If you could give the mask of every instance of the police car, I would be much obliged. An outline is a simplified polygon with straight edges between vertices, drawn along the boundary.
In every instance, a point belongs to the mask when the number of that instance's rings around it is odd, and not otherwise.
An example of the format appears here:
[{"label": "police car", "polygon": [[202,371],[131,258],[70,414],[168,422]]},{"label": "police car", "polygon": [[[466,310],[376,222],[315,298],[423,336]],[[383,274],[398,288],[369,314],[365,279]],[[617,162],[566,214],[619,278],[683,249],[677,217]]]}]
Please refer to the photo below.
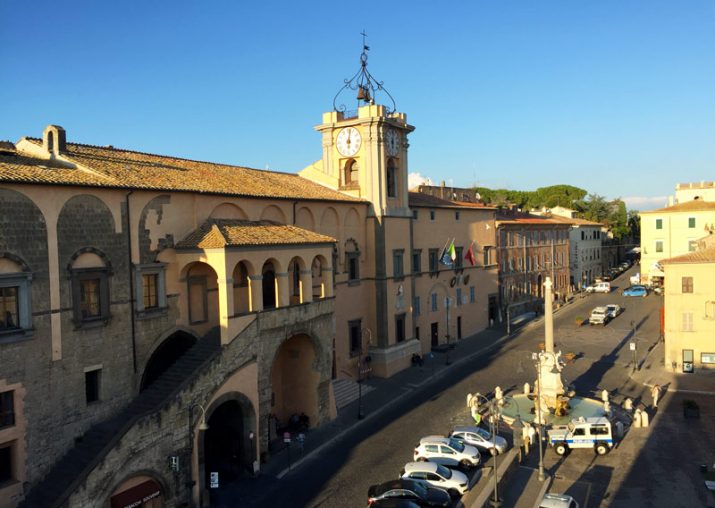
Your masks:
[{"label": "police car", "polygon": [[565,455],[570,449],[579,448],[589,448],[594,450],[597,455],[604,455],[610,451],[614,444],[610,422],[606,417],[585,418],[581,417],[573,420],[567,425],[554,426],[548,433],[548,441],[558,455]]}]

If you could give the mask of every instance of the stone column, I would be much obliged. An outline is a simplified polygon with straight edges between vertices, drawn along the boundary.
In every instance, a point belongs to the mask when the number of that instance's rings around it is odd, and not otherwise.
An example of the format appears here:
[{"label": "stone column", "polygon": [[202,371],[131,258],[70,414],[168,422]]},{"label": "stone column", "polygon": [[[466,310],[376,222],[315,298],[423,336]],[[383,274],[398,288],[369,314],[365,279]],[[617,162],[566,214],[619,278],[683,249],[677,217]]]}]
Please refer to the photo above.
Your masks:
[{"label": "stone column", "polygon": [[312,269],[304,269],[300,271],[300,303],[306,303],[313,301],[312,274]]},{"label": "stone column", "polygon": [[249,309],[251,312],[255,312],[263,310],[263,294],[262,287],[263,275],[249,275]]},{"label": "stone column", "polygon": [[334,274],[333,267],[322,267],[322,297],[326,298],[334,296]]},{"label": "stone column", "polygon": [[276,272],[275,275],[276,292],[277,298],[276,307],[278,308],[285,307],[290,305],[290,301],[289,280],[289,272]]},{"label": "stone column", "polygon": [[228,344],[233,338],[228,336],[229,328],[229,320],[234,313],[234,303],[233,282],[233,278],[218,278],[217,280],[219,301],[219,324],[221,332],[221,344]]},{"label": "stone column", "polygon": [[553,321],[553,307],[552,303],[553,299],[552,288],[552,282],[550,277],[546,277],[544,284],[545,291],[544,296],[544,317],[545,339],[545,351],[549,353],[554,353]]}]

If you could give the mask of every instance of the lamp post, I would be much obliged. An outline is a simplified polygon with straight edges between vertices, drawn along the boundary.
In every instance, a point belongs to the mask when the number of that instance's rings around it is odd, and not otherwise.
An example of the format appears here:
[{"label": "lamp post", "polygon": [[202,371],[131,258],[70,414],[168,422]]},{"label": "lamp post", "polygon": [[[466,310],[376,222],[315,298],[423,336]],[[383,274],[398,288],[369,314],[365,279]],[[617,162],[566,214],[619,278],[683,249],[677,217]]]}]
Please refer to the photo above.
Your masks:
[{"label": "lamp post", "polygon": [[476,392],[473,396],[485,400],[489,410],[488,414],[489,416],[490,429],[492,434],[492,453],[494,460],[494,495],[491,501],[491,505],[496,508],[501,505],[498,495],[498,475],[497,460],[498,450],[496,446],[497,429],[499,418],[499,407],[497,399],[492,399],[491,401],[481,394]]},{"label": "lamp post", "polygon": [[538,481],[544,481],[545,477],[543,461],[542,427],[543,423],[541,409],[541,392],[542,388],[541,375],[541,364],[538,353],[532,353],[532,360],[534,360],[537,373],[538,384],[537,397],[537,410],[538,430],[539,452],[539,460]]},{"label": "lamp post", "polygon": [[364,415],[362,401],[362,383],[363,359],[362,361],[363,353],[363,331],[368,332],[368,349],[371,342],[371,332],[369,328],[366,327],[361,329],[360,340],[360,347],[358,351],[358,383],[359,393],[358,412],[357,419],[363,419]]},{"label": "lamp post", "polygon": [[446,296],[445,299],[446,314],[447,326],[447,331],[446,338],[447,342],[445,354],[445,365],[450,365],[451,361],[449,356],[450,344],[450,314],[451,300],[449,296]]},{"label": "lamp post", "polygon": [[[189,445],[190,455],[193,448],[194,435],[193,422],[193,409],[197,407],[201,409],[201,417],[198,429],[200,431],[207,431],[209,427],[205,419],[205,409],[201,404],[197,403],[189,406],[189,431],[190,441]],[[199,507],[203,506],[203,494],[204,486],[202,482],[203,475],[199,466],[198,476],[199,484]]]}]

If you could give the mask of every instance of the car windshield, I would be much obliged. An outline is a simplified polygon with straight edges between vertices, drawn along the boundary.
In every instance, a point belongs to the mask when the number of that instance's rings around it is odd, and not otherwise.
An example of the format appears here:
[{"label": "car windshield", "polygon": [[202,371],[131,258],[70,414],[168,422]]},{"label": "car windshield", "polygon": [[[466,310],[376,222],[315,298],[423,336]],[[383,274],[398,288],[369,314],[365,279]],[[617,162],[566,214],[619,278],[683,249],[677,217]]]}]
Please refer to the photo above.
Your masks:
[{"label": "car windshield", "polygon": [[438,465],[436,470],[437,474],[445,479],[450,479],[452,475],[452,471],[448,468],[444,466],[440,465]]},{"label": "car windshield", "polygon": [[450,439],[450,446],[454,449],[459,452],[463,452],[464,450],[464,446],[462,443],[455,439]]},{"label": "car windshield", "polygon": [[409,490],[411,490],[419,496],[419,497],[424,498],[427,496],[427,489],[423,484],[419,482],[415,482],[414,486]]}]

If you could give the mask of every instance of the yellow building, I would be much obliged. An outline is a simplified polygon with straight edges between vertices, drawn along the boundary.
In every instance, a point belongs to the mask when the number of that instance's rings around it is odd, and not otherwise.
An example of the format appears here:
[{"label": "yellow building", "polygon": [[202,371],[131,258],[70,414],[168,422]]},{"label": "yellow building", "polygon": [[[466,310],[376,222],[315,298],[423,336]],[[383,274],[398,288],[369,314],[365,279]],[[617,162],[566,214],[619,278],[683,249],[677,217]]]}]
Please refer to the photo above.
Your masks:
[{"label": "yellow building", "polygon": [[665,286],[664,311],[665,367],[678,372],[691,372],[698,369],[715,369],[715,236],[710,236],[699,242],[697,251],[666,259],[661,261],[667,282]]},{"label": "yellow building", "polygon": [[658,283],[663,281],[664,273],[658,263],[662,259],[675,257],[696,250],[697,240],[710,231],[715,229],[715,201],[708,201],[704,199],[695,199],[676,203],[664,208],[640,213],[641,221],[641,282],[646,283]]}]

